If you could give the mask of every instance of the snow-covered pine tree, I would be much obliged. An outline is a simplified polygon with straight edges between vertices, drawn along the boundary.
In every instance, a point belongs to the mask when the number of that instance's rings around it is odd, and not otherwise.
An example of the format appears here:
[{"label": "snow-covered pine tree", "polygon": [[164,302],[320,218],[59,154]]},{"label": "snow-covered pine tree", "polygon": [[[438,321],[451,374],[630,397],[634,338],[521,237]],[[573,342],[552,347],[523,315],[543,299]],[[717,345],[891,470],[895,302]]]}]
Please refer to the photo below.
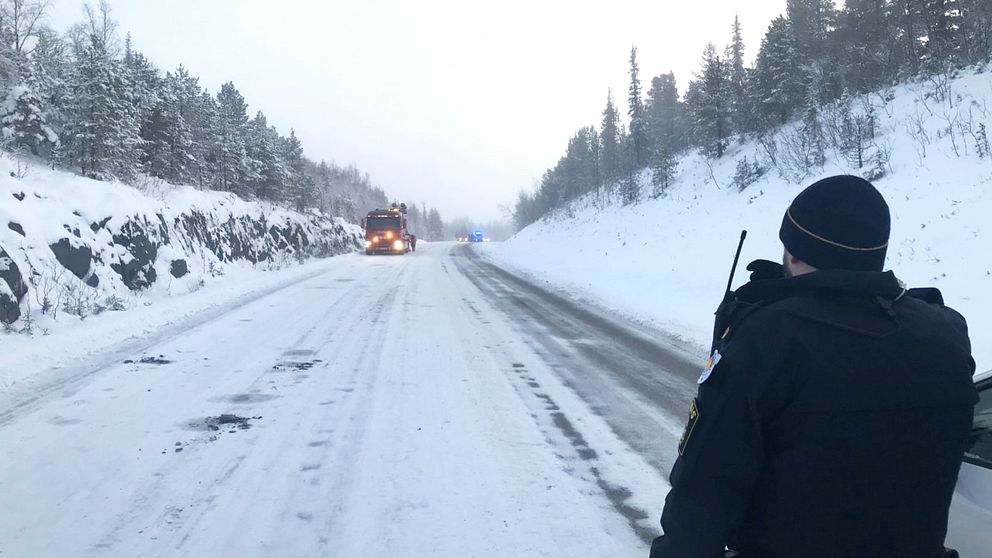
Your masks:
[{"label": "snow-covered pine tree", "polygon": [[291,192],[287,191],[288,187],[289,175],[279,149],[279,138],[274,129],[269,126],[263,113],[259,111],[248,126],[246,140],[246,153],[252,167],[250,187],[255,196],[263,199],[272,200],[290,199]]},{"label": "snow-covered pine tree", "polygon": [[641,197],[641,190],[638,178],[640,168],[637,164],[635,148],[630,135],[622,130],[622,170],[620,178],[617,185],[617,189],[621,202],[625,205],[635,204]]},{"label": "snow-covered pine tree", "polygon": [[126,84],[123,65],[111,58],[100,38],[91,35],[90,45],[83,50],[73,69],[67,113],[66,131],[62,136],[64,145],[60,152],[65,164],[78,167],[83,175],[100,180],[118,179],[129,182],[139,171],[140,143],[139,128],[125,94]]},{"label": "snow-covered pine tree", "polygon": [[921,4],[921,15],[924,22],[925,36],[922,47],[923,66],[930,72],[939,72],[959,61],[960,59],[958,34],[962,24],[960,0],[919,0]]},{"label": "snow-covered pine tree", "polygon": [[782,16],[773,19],[761,43],[753,71],[750,76],[749,92],[755,104],[755,112],[762,121],[759,127],[764,128],[785,124],[798,108],[802,105],[806,92],[801,73],[796,71],[803,62],[794,47],[794,38],[788,21]]},{"label": "snow-covered pine tree", "polygon": [[667,190],[673,183],[676,175],[678,164],[678,160],[671,148],[665,142],[657,146],[651,163],[653,188],[652,197],[657,198],[665,194]]},{"label": "snow-covered pine tree", "polygon": [[287,176],[286,183],[287,198],[291,200],[297,210],[302,211],[316,203],[317,196],[314,181],[305,171],[305,161],[303,154],[302,144],[295,134],[295,130],[291,129],[291,135],[287,138],[281,138],[281,148],[280,152],[282,161],[285,166]]},{"label": "snow-covered pine tree", "polygon": [[829,56],[829,34],[836,24],[836,12],[833,0],[786,0],[786,14],[793,37],[793,42],[796,53],[804,66],[816,61],[821,62]]},{"label": "snow-covered pine tree", "polygon": [[713,44],[709,42],[704,50],[701,72],[691,84],[687,93],[686,102],[692,118],[693,136],[696,142],[703,150],[707,157],[714,158],[722,157],[727,147],[732,128],[730,118],[731,117],[726,66],[717,53]]},{"label": "snow-covered pine tree", "polygon": [[599,166],[603,181],[608,182],[615,179],[619,176],[622,160],[619,115],[614,104],[612,92],[608,91],[607,104],[603,112],[603,118],[600,133],[600,161]]},{"label": "snow-covered pine tree", "polygon": [[890,63],[893,57],[893,31],[886,16],[886,5],[889,0],[846,0],[843,9],[838,15],[838,24],[832,40],[839,52],[842,62],[843,83],[850,89],[859,93],[868,92],[891,80],[895,72]]},{"label": "snow-covered pine tree", "polygon": [[961,62],[965,64],[974,64],[992,61],[992,3],[987,0],[957,0],[961,10],[961,28],[957,39]]},{"label": "snow-covered pine tree", "polygon": [[651,151],[650,139],[648,135],[646,118],[642,96],[638,65],[636,57],[637,53],[636,46],[631,48],[629,73],[630,79],[628,102],[628,111],[631,148],[633,152],[633,161],[637,168],[641,168],[646,165]]},{"label": "snow-covered pine tree", "polygon": [[26,85],[14,86],[8,93],[7,97],[0,106],[0,136],[10,147],[26,149],[36,156],[49,156],[52,148],[58,143],[58,136],[48,123],[41,99]]},{"label": "snow-covered pine tree", "polygon": [[725,57],[729,66],[728,75],[728,84],[731,118],[734,133],[741,135],[751,130],[751,113],[746,88],[746,69],[744,65],[744,45],[739,17],[735,15],[732,31],[731,41],[727,48]]},{"label": "snow-covered pine tree", "polygon": [[28,68],[27,83],[40,99],[41,107],[48,123],[56,133],[60,133],[66,118],[65,111],[68,104],[70,67],[68,45],[51,28],[43,27],[38,31],[34,47],[28,59]]},{"label": "snow-covered pine tree", "polygon": [[896,48],[894,60],[894,66],[901,75],[905,77],[918,75],[920,70],[920,64],[923,57],[922,40],[926,32],[923,13],[921,4],[921,0],[891,0],[888,4],[887,16],[892,24]]},{"label": "snow-covered pine tree", "polygon": [[192,148],[193,160],[190,171],[194,179],[194,184],[201,189],[211,188],[215,183],[215,173],[217,166],[217,150],[215,149],[218,136],[218,107],[215,98],[208,92],[197,85],[198,94],[192,97],[186,122],[190,125],[192,140]]},{"label": "snow-covered pine tree", "polygon": [[159,135],[153,139],[159,142],[160,159],[158,172],[152,173],[176,184],[194,184],[198,181],[195,166],[197,159],[193,136],[194,132],[192,124],[194,106],[200,91],[197,80],[189,75],[183,66],[179,66],[176,71],[167,73],[163,83],[158,110],[162,116]]},{"label": "snow-covered pine tree", "polygon": [[684,118],[683,107],[680,102],[674,73],[670,72],[653,78],[645,107],[650,142],[656,149],[663,144],[671,153],[677,153],[685,147],[684,135],[682,125]]},{"label": "snow-covered pine tree", "polygon": [[427,215],[427,239],[433,241],[439,241],[444,239],[444,228],[443,221],[439,212],[436,208],[431,208]]},{"label": "snow-covered pine tree", "polygon": [[250,194],[247,179],[251,176],[252,166],[247,156],[245,142],[248,123],[247,104],[232,82],[223,84],[216,98],[216,106],[217,110],[214,130],[216,143],[210,143],[213,166],[213,178],[216,189],[236,193],[246,198]]}]

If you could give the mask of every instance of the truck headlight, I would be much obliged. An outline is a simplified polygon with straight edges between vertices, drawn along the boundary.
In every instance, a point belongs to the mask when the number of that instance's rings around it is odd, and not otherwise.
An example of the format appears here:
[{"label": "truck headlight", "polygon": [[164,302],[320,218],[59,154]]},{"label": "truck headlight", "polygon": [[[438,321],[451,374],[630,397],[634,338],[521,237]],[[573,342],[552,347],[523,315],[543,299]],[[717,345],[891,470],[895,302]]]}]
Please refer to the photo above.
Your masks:
[{"label": "truck headlight", "polygon": [[368,248],[372,246],[372,242],[368,240],[366,240],[364,244],[365,248]]},{"label": "truck headlight", "polygon": [[393,244],[394,251],[395,250],[400,251],[404,249],[404,244],[402,240],[396,240]]},{"label": "truck headlight", "polygon": [[386,236],[387,239],[391,239],[393,238],[393,234],[391,231],[387,231]]},{"label": "truck headlight", "polygon": [[379,239],[379,237],[378,236],[374,236],[372,239],[372,243],[378,243]]}]

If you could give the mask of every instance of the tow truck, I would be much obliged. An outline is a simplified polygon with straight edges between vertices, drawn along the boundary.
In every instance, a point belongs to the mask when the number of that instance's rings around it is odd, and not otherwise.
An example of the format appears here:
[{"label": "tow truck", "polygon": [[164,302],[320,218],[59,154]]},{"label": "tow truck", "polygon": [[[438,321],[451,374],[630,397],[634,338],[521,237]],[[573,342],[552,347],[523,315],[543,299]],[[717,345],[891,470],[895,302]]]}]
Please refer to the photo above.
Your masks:
[{"label": "tow truck", "polygon": [[366,255],[383,254],[403,254],[416,250],[416,236],[410,233],[408,229],[405,204],[394,204],[386,209],[376,209],[367,213],[366,217],[362,221],[365,237],[364,247]]}]

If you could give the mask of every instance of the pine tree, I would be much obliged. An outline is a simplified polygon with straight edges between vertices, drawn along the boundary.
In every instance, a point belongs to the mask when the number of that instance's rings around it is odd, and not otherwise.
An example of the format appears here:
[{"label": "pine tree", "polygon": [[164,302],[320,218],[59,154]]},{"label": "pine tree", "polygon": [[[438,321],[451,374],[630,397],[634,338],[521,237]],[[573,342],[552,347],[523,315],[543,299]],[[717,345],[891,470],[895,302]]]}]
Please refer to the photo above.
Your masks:
[{"label": "pine tree", "polygon": [[925,33],[921,0],[891,0],[888,6],[888,17],[892,23],[897,42],[896,67],[903,76],[915,76],[919,74],[921,61],[923,57],[922,44]]},{"label": "pine tree", "polygon": [[190,125],[192,140],[191,148],[193,157],[190,169],[194,184],[201,189],[210,188],[216,183],[215,175],[218,151],[216,148],[219,135],[219,109],[215,98],[205,90],[201,90],[192,98],[189,107],[189,116],[185,119]]},{"label": "pine tree", "polygon": [[252,167],[248,175],[250,177],[248,186],[252,193],[259,198],[270,200],[292,199],[293,192],[288,191],[289,187],[289,173],[280,150],[280,138],[273,128],[269,126],[263,113],[260,110],[248,125],[246,137],[246,156]]},{"label": "pine tree", "polygon": [[652,81],[645,109],[650,142],[656,150],[663,145],[669,152],[676,153],[685,148],[685,140],[682,128],[682,123],[684,119],[683,108],[679,100],[679,96],[674,74],[670,72],[656,77]]},{"label": "pine tree", "polygon": [[922,4],[921,9],[922,18],[925,23],[926,39],[922,51],[923,62],[929,72],[940,71],[945,67],[958,61],[960,57],[958,34],[962,24],[960,0],[920,0]]},{"label": "pine tree", "polygon": [[751,129],[751,117],[746,88],[746,70],[744,64],[744,45],[739,17],[735,15],[735,19],[732,28],[732,38],[725,57],[729,65],[728,78],[728,83],[731,117],[734,133],[743,134]]},{"label": "pine tree", "polygon": [[440,214],[436,208],[432,208],[427,214],[427,240],[434,241],[439,241],[444,239],[444,228],[443,221]]},{"label": "pine tree", "polygon": [[630,139],[633,152],[633,162],[637,168],[641,168],[647,163],[650,146],[639,77],[639,71],[636,58],[636,47],[632,47],[630,57],[630,81],[628,101],[628,115],[630,119]]},{"label": "pine tree", "polygon": [[820,119],[820,104],[812,94],[808,100],[807,106],[803,118],[801,130],[801,135],[806,147],[806,164],[810,167],[823,167],[826,161],[825,150],[825,134]]},{"label": "pine tree", "polygon": [[892,80],[898,68],[893,66],[896,47],[892,38],[893,32],[886,14],[886,5],[888,0],[846,0],[843,10],[838,14],[838,26],[834,36],[834,41],[840,51],[843,61],[843,82],[852,90],[859,93],[868,92]]},{"label": "pine tree", "polygon": [[285,166],[287,176],[286,181],[286,189],[287,197],[291,200],[298,211],[302,211],[313,204],[317,200],[313,180],[305,172],[305,162],[302,145],[300,141],[295,134],[295,130],[291,130],[290,138],[280,138],[281,148],[281,158]]},{"label": "pine tree", "polygon": [[1,106],[0,115],[0,136],[14,147],[22,147],[29,150],[33,155],[49,155],[51,151],[58,142],[58,136],[49,124],[40,98],[27,85],[20,85],[11,89]]},{"label": "pine tree", "polygon": [[245,100],[232,83],[228,82],[222,86],[217,96],[216,143],[213,147],[214,173],[214,181],[216,189],[233,192],[243,196],[249,195],[248,182],[253,178],[251,165],[247,157],[245,141],[248,119]]},{"label": "pine tree", "polygon": [[85,176],[100,180],[118,179],[128,181],[135,177],[140,167],[140,145],[139,126],[125,100],[127,86],[122,65],[111,58],[101,40],[94,36],[76,64],[71,80],[71,97],[67,109],[68,119],[63,140],[66,144],[60,151],[65,163],[78,167]]},{"label": "pine tree", "polygon": [[197,157],[197,147],[194,140],[193,122],[195,122],[194,107],[201,92],[196,78],[191,77],[183,66],[179,66],[174,73],[170,72],[166,75],[158,109],[161,120],[160,135],[153,140],[159,142],[159,148],[161,153],[160,176],[173,183],[180,184],[196,184],[198,178],[196,169]]},{"label": "pine tree", "polygon": [[802,106],[806,93],[801,74],[795,70],[802,66],[802,61],[794,47],[794,38],[788,21],[782,17],[777,17],[771,24],[762,41],[749,82],[749,91],[755,105],[756,112],[765,127],[785,124],[797,108]]},{"label": "pine tree", "polygon": [[828,56],[829,34],[835,24],[836,16],[833,0],[786,0],[786,11],[789,27],[792,33],[795,52],[804,66],[816,61],[822,61]]},{"label": "pine tree", "polygon": [[619,127],[619,116],[613,101],[612,92],[608,90],[608,98],[606,107],[603,112],[603,118],[600,133],[600,161],[599,166],[603,181],[608,182],[617,178],[621,170],[621,137]]},{"label": "pine tree", "polygon": [[704,50],[701,73],[690,85],[686,100],[692,117],[694,137],[697,143],[708,157],[715,158],[722,157],[728,145],[728,139],[731,133],[731,117],[726,66],[717,54],[714,45],[710,42]]},{"label": "pine tree", "polygon": [[967,64],[974,64],[992,61],[992,3],[987,0],[958,0],[961,11],[961,27],[957,37],[957,47],[962,63]]},{"label": "pine tree", "polygon": [[657,147],[651,163],[653,192],[652,197],[657,198],[664,194],[674,181],[678,165],[678,160],[668,145],[662,144]]}]

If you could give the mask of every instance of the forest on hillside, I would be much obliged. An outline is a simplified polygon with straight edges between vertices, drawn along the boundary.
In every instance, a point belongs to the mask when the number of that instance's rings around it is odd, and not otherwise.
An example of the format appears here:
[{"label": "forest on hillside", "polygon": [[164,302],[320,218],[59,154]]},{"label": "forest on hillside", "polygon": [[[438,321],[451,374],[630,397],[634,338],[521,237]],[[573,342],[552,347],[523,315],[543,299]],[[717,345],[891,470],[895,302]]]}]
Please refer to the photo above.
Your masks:
[{"label": "forest on hillside", "polygon": [[[308,158],[294,130],[283,136],[259,109],[251,115],[248,103],[233,82],[226,83],[213,95],[182,65],[164,74],[137,48],[131,34],[122,34],[107,2],[83,5],[82,21],[61,34],[45,23],[51,0],[0,0],[0,147],[9,154],[73,171],[95,180],[115,180],[139,186],[155,179],[178,185],[230,192],[243,198],[272,201],[300,211],[315,208],[356,223],[368,210],[389,205],[387,194],[373,183],[368,174],[356,168]],[[432,210],[417,208],[411,218],[428,223]],[[423,236],[441,238],[442,226],[435,223]]]},{"label": "forest on hillside", "polygon": [[[738,160],[734,183],[742,189],[773,168],[791,180],[799,180],[824,163],[827,147],[838,150],[854,170],[871,179],[885,174],[890,148],[875,141],[874,105],[856,106],[857,96],[876,91],[885,99],[887,87],[914,79],[928,81],[933,99],[938,102],[951,94],[947,84],[962,69],[992,61],[992,3],[987,0],[846,0],[839,9],[833,0],[787,0],[786,13],[770,22],[751,67],[744,65],[745,51],[739,18],[730,27],[729,42],[721,52],[712,42],[705,47],[699,69],[682,93],[671,71],[651,78],[648,92],[643,92],[635,46],[630,51],[627,119],[623,119],[610,90],[599,126],[582,127],[569,140],[564,156],[543,175],[535,192],[521,191],[514,208],[514,223],[519,229],[585,195],[595,193],[597,199],[634,203],[646,195],[660,197],[678,176],[679,158],[690,150],[698,150],[709,159],[722,159],[734,142],[756,140],[762,145],[762,157]],[[984,122],[970,130],[978,155],[988,157],[988,140]],[[783,138],[774,135],[786,123],[799,121],[797,130]],[[651,187],[646,193],[636,176],[650,167]]]}]

